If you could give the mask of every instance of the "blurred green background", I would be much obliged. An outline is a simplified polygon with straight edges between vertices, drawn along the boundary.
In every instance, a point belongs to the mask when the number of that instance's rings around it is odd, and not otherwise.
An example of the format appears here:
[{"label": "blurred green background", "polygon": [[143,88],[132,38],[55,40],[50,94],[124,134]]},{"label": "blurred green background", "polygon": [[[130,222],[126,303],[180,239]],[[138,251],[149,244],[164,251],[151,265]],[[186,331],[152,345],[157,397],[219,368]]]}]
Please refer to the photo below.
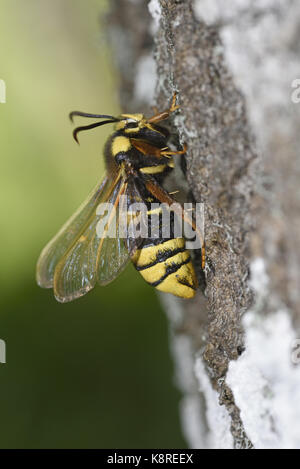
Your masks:
[{"label": "blurred green background", "polygon": [[1,300],[0,337],[7,343],[7,364],[0,364],[0,448],[98,448],[185,447],[178,418],[179,393],[174,385],[172,361],[169,354],[167,321],[153,289],[147,286],[131,266],[113,283],[105,288],[97,287],[86,296],[72,303],[63,305],[56,302],[51,290],[41,290],[35,283],[35,264],[41,249],[78,206],[103,174],[101,151],[105,139],[112,128],[108,126],[81,135],[81,147],[76,145],[71,136],[72,127],[67,118],[69,111],[77,109],[111,114],[118,113],[117,79],[101,29],[99,18],[106,8],[105,0],[0,0],[0,78],[6,81],[7,103],[0,104],[1,198],[2,202],[1,227]]}]

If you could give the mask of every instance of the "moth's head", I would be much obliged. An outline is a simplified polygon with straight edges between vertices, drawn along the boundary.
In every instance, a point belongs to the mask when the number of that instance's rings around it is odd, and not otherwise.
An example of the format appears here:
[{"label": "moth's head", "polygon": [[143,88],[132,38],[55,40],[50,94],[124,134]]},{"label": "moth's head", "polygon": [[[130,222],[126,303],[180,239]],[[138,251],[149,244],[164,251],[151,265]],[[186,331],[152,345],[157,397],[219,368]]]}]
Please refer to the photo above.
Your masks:
[{"label": "moth's head", "polygon": [[132,134],[137,134],[144,130],[148,129],[153,132],[157,132],[166,136],[168,135],[168,131],[157,125],[153,123],[142,114],[122,114],[118,119],[120,120],[115,125],[115,130],[124,132],[125,135]]},{"label": "moth's head", "polygon": [[115,125],[115,130],[121,130],[126,134],[138,133],[146,124],[146,120],[143,114],[122,114],[119,118],[119,123],[118,121]]}]

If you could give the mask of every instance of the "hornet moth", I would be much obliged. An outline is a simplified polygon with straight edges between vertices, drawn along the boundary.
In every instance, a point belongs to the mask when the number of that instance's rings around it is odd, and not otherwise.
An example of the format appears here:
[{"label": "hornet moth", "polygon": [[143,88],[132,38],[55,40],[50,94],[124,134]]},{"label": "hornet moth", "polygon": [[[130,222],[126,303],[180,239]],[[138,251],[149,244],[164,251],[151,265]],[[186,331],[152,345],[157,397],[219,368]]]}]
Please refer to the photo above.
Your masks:
[{"label": "hornet moth", "polygon": [[[114,123],[114,133],[109,137],[104,149],[106,168],[106,174],[102,182],[95,187],[86,200],[42,251],[37,264],[37,284],[44,288],[53,288],[55,297],[59,302],[68,302],[80,297],[93,288],[97,284],[106,285],[116,278],[124,268],[130,259],[137,270],[148,283],[157,289],[184,298],[192,298],[197,288],[197,279],[189,251],[185,248],[185,237],[176,237],[172,231],[168,237],[162,237],[160,221],[156,228],[156,233],[144,237],[136,236],[123,236],[119,224],[120,215],[128,209],[128,203],[121,203],[122,196],[126,196],[131,204],[143,202],[146,206],[146,223],[150,224],[151,204],[156,202],[171,207],[176,201],[162,186],[163,179],[174,167],[173,156],[184,154],[187,150],[173,151],[167,145],[169,131],[158,124],[178,108],[174,94],[170,108],[147,119],[143,114],[122,114],[118,117],[74,111],[69,114],[72,121],[74,116],[102,119],[95,123],[75,128],[73,132],[74,139],[78,142],[78,133],[110,123]],[[100,203],[108,203],[107,221],[101,236],[97,234],[97,225],[102,215],[97,212]],[[197,230],[194,222],[185,211],[176,214]],[[109,227],[116,222],[116,237],[107,236]],[[201,235],[202,267],[204,267],[204,243]],[[139,219],[136,213],[131,213],[131,219]]]}]

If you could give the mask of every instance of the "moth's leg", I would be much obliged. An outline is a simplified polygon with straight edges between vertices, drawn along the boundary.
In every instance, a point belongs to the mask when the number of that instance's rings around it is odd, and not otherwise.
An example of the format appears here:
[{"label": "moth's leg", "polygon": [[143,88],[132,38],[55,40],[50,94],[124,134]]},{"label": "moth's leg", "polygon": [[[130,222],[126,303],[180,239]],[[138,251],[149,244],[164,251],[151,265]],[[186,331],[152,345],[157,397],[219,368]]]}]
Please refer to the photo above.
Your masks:
[{"label": "moth's leg", "polygon": [[174,155],[181,155],[186,153],[187,149],[187,145],[185,143],[183,149],[183,150],[176,151],[172,151],[169,147],[159,148],[155,146],[138,139],[132,138],[131,137],[131,142],[134,147],[143,154],[146,155],[150,155],[155,157],[159,159],[162,158],[170,158]]},{"label": "moth's leg", "polygon": [[161,149],[161,153],[160,151],[161,156],[168,157],[170,157],[176,155],[181,155],[186,153],[187,149],[187,145],[185,143],[183,146],[183,150],[175,151],[170,150],[168,147]]},{"label": "moth's leg", "polygon": [[176,93],[174,93],[172,99],[171,106],[166,110],[156,114],[150,118],[148,120],[149,123],[156,123],[168,118],[170,114],[176,110],[181,106],[177,105],[176,104]]},{"label": "moth's leg", "polygon": [[[133,138],[130,138],[131,142],[134,147],[140,152],[145,155],[152,156],[156,157],[156,158],[160,159],[166,156],[169,157],[166,155],[162,154],[162,152],[161,148],[155,146],[145,142],[145,141]],[[169,147],[165,147],[164,150],[167,148]]]}]

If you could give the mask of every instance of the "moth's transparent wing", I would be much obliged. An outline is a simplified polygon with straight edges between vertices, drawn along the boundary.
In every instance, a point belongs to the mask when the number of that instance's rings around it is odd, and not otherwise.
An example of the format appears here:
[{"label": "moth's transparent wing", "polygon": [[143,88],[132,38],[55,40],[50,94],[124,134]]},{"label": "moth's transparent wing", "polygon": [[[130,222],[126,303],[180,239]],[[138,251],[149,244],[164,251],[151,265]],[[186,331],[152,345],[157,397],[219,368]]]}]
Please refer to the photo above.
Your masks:
[{"label": "moth's transparent wing", "polygon": [[57,265],[60,260],[81,235],[89,223],[95,212],[95,208],[101,201],[107,198],[112,182],[106,175],[100,185],[98,184],[91,192],[87,198],[73,215],[63,226],[53,239],[48,243],[41,253],[37,263],[36,277],[38,285],[44,288],[49,288],[53,287],[54,272]]},{"label": "moth's transparent wing", "polygon": [[158,184],[158,182],[150,175],[143,175],[143,181],[146,188],[154,197],[167,207],[169,206],[171,211],[173,212],[173,217],[176,216],[178,221],[184,220],[186,227],[189,227],[189,232],[194,239],[193,243],[194,243],[201,248],[202,266],[203,270],[205,266],[205,251],[204,228],[204,222],[203,213],[197,223],[189,213],[183,206],[170,196],[170,194]]},{"label": "moth's transparent wing", "polygon": [[[112,229],[103,230],[102,240],[99,246],[97,261],[97,271],[98,283],[101,285],[106,285],[116,278],[126,266],[130,258],[134,253],[142,244],[143,238],[140,234],[140,230],[135,228],[140,221],[140,215],[139,211],[131,210],[132,204],[138,203],[139,204],[143,203],[141,193],[136,184],[133,178],[128,178],[128,180],[115,208],[114,218],[112,218],[109,228]],[[144,203],[145,210],[147,209]]]},{"label": "moth's transparent wing", "polygon": [[132,178],[128,181],[126,205],[127,215],[127,226],[125,239],[124,241],[131,258],[135,254],[136,250],[140,248],[144,240],[149,237],[149,228],[148,224],[149,220],[148,213],[148,207],[145,202],[145,188],[142,181]]},{"label": "moth's transparent wing", "polygon": [[123,209],[124,200],[123,199],[125,191],[120,196],[120,198],[114,202],[114,208],[110,215],[111,219],[107,221],[106,226],[103,226],[101,235],[101,240],[97,255],[97,280],[99,284],[103,286],[108,284],[116,278],[126,266],[130,258],[124,242],[123,231],[120,225],[120,216]]},{"label": "moth's transparent wing", "polygon": [[[95,286],[97,277],[96,263],[98,250],[102,240],[98,227],[102,219],[106,214],[109,219],[114,216],[114,208],[118,201],[119,194],[124,188],[125,183],[121,177],[113,186],[112,191],[108,198],[103,198],[96,199],[93,210],[82,229],[73,243],[59,261],[55,269],[53,286],[56,299],[61,302],[66,302],[71,301],[85,294]],[[104,204],[106,213],[99,209],[100,206],[102,209]]]}]

